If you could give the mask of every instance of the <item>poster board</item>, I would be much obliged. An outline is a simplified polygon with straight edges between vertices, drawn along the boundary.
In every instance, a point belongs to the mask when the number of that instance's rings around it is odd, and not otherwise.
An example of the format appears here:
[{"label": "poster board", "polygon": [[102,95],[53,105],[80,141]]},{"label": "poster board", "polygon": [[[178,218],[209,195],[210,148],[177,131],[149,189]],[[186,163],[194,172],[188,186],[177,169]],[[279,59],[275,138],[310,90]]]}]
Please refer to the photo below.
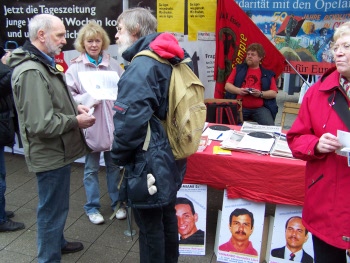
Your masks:
[{"label": "poster board", "polygon": [[[293,242],[292,246],[298,246],[298,244],[303,243],[302,248],[305,252],[301,251],[299,257],[310,258],[306,255],[308,255],[313,259],[314,255],[313,251],[312,236],[310,232],[307,233],[306,237],[301,232],[300,235],[296,234],[292,238],[292,231],[297,231],[298,226],[293,224],[289,222],[287,228],[291,230],[286,230],[286,226],[287,222],[290,218],[299,217],[301,218],[302,214],[302,206],[276,205],[275,215],[273,227],[270,231],[272,231],[272,235],[271,246],[267,248],[266,256],[267,262],[272,263],[285,263],[290,262],[289,258],[285,259],[284,254],[286,243]],[[301,262],[301,259],[296,259],[293,261],[297,262]],[[304,259],[303,259],[303,262],[311,262]],[[305,255],[301,253],[308,253]],[[276,256],[272,256],[273,253]],[[286,252],[288,255],[290,254]]]},{"label": "poster board", "polygon": [[[255,263],[259,262],[261,248],[264,222],[265,208],[265,203],[257,203],[242,199],[227,199],[227,190],[224,190],[224,196],[223,201],[221,222],[217,258],[218,262],[250,263]],[[238,240],[242,241],[248,234],[250,245],[242,252],[234,252],[230,246],[231,240]],[[231,213],[240,212],[245,213],[247,211],[253,215],[254,222],[253,224],[248,213],[237,217],[233,216],[231,221],[232,223],[230,228],[230,219]],[[249,233],[251,225],[254,229]],[[235,237],[231,239],[234,234]]]},{"label": "poster board", "polygon": [[[178,221],[179,243],[179,253],[185,255],[205,255],[206,239],[206,223],[207,201],[207,185],[191,184],[183,184],[177,194],[177,201],[175,207]],[[193,212],[191,206],[193,206]]]}]

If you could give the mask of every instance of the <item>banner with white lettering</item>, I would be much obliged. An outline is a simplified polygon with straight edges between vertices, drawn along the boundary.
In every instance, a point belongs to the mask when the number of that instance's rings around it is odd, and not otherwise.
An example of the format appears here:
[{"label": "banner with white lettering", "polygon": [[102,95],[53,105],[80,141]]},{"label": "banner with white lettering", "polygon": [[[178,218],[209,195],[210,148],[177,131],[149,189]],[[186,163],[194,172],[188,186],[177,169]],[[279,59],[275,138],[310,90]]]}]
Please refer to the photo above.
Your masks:
[{"label": "banner with white lettering", "polygon": [[79,30],[82,25],[86,24],[89,20],[94,19],[107,31],[111,41],[113,44],[116,31],[116,19],[122,11],[122,1],[109,1],[87,0],[76,0],[60,1],[56,0],[44,1],[19,1],[3,0],[1,16],[0,17],[0,39],[5,48],[9,49],[13,49],[24,44],[25,40],[28,39],[28,23],[32,17],[38,14],[52,14],[61,18],[66,28],[66,36],[67,44],[62,50],[74,50],[73,44]]}]

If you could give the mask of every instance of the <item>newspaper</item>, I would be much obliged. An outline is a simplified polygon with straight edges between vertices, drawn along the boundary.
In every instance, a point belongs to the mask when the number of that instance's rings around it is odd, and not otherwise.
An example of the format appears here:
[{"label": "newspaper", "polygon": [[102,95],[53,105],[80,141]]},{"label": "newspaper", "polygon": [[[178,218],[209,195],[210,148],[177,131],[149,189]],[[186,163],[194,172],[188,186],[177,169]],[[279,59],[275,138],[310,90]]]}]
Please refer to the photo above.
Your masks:
[{"label": "newspaper", "polygon": [[221,144],[221,148],[227,149],[245,152],[250,152],[267,155],[269,153],[275,142],[275,137],[269,134],[265,133],[260,133],[267,136],[257,137],[250,134],[239,131],[234,131],[230,138],[224,140]]},{"label": "newspaper", "polygon": [[279,135],[282,131],[282,127],[280,126],[276,126],[262,125],[256,124],[249,122],[244,122],[241,129],[242,132],[247,132],[245,133],[254,132],[263,132],[275,134],[273,133],[279,133]]}]

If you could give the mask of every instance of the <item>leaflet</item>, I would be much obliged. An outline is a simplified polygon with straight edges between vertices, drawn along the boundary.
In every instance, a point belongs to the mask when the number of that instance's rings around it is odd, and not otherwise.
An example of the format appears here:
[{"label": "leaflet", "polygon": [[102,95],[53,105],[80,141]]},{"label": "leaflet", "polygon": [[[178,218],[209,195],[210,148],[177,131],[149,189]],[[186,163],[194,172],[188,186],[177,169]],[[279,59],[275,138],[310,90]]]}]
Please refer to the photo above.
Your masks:
[{"label": "leaflet", "polygon": [[78,75],[80,81],[83,87],[90,96],[97,100],[117,100],[119,75],[116,71],[88,71],[86,72],[79,72]]}]

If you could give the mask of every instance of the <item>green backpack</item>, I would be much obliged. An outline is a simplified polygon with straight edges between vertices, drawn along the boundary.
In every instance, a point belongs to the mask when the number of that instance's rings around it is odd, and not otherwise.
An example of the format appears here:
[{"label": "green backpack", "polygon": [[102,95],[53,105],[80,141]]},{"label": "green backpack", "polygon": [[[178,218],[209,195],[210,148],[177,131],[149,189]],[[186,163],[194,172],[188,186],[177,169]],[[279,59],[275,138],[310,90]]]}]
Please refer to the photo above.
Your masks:
[{"label": "green backpack", "polygon": [[[168,137],[175,159],[182,159],[187,157],[196,152],[199,146],[200,140],[205,122],[206,118],[206,107],[204,103],[204,92],[205,88],[199,79],[186,63],[192,61],[188,58],[175,65],[173,65],[167,60],[158,56],[157,54],[149,50],[144,50],[133,56],[148,56],[162,63],[172,66],[172,72],[170,82],[168,100],[169,98],[169,105],[166,120],[162,121]],[[146,137],[150,138],[150,133]]]}]

